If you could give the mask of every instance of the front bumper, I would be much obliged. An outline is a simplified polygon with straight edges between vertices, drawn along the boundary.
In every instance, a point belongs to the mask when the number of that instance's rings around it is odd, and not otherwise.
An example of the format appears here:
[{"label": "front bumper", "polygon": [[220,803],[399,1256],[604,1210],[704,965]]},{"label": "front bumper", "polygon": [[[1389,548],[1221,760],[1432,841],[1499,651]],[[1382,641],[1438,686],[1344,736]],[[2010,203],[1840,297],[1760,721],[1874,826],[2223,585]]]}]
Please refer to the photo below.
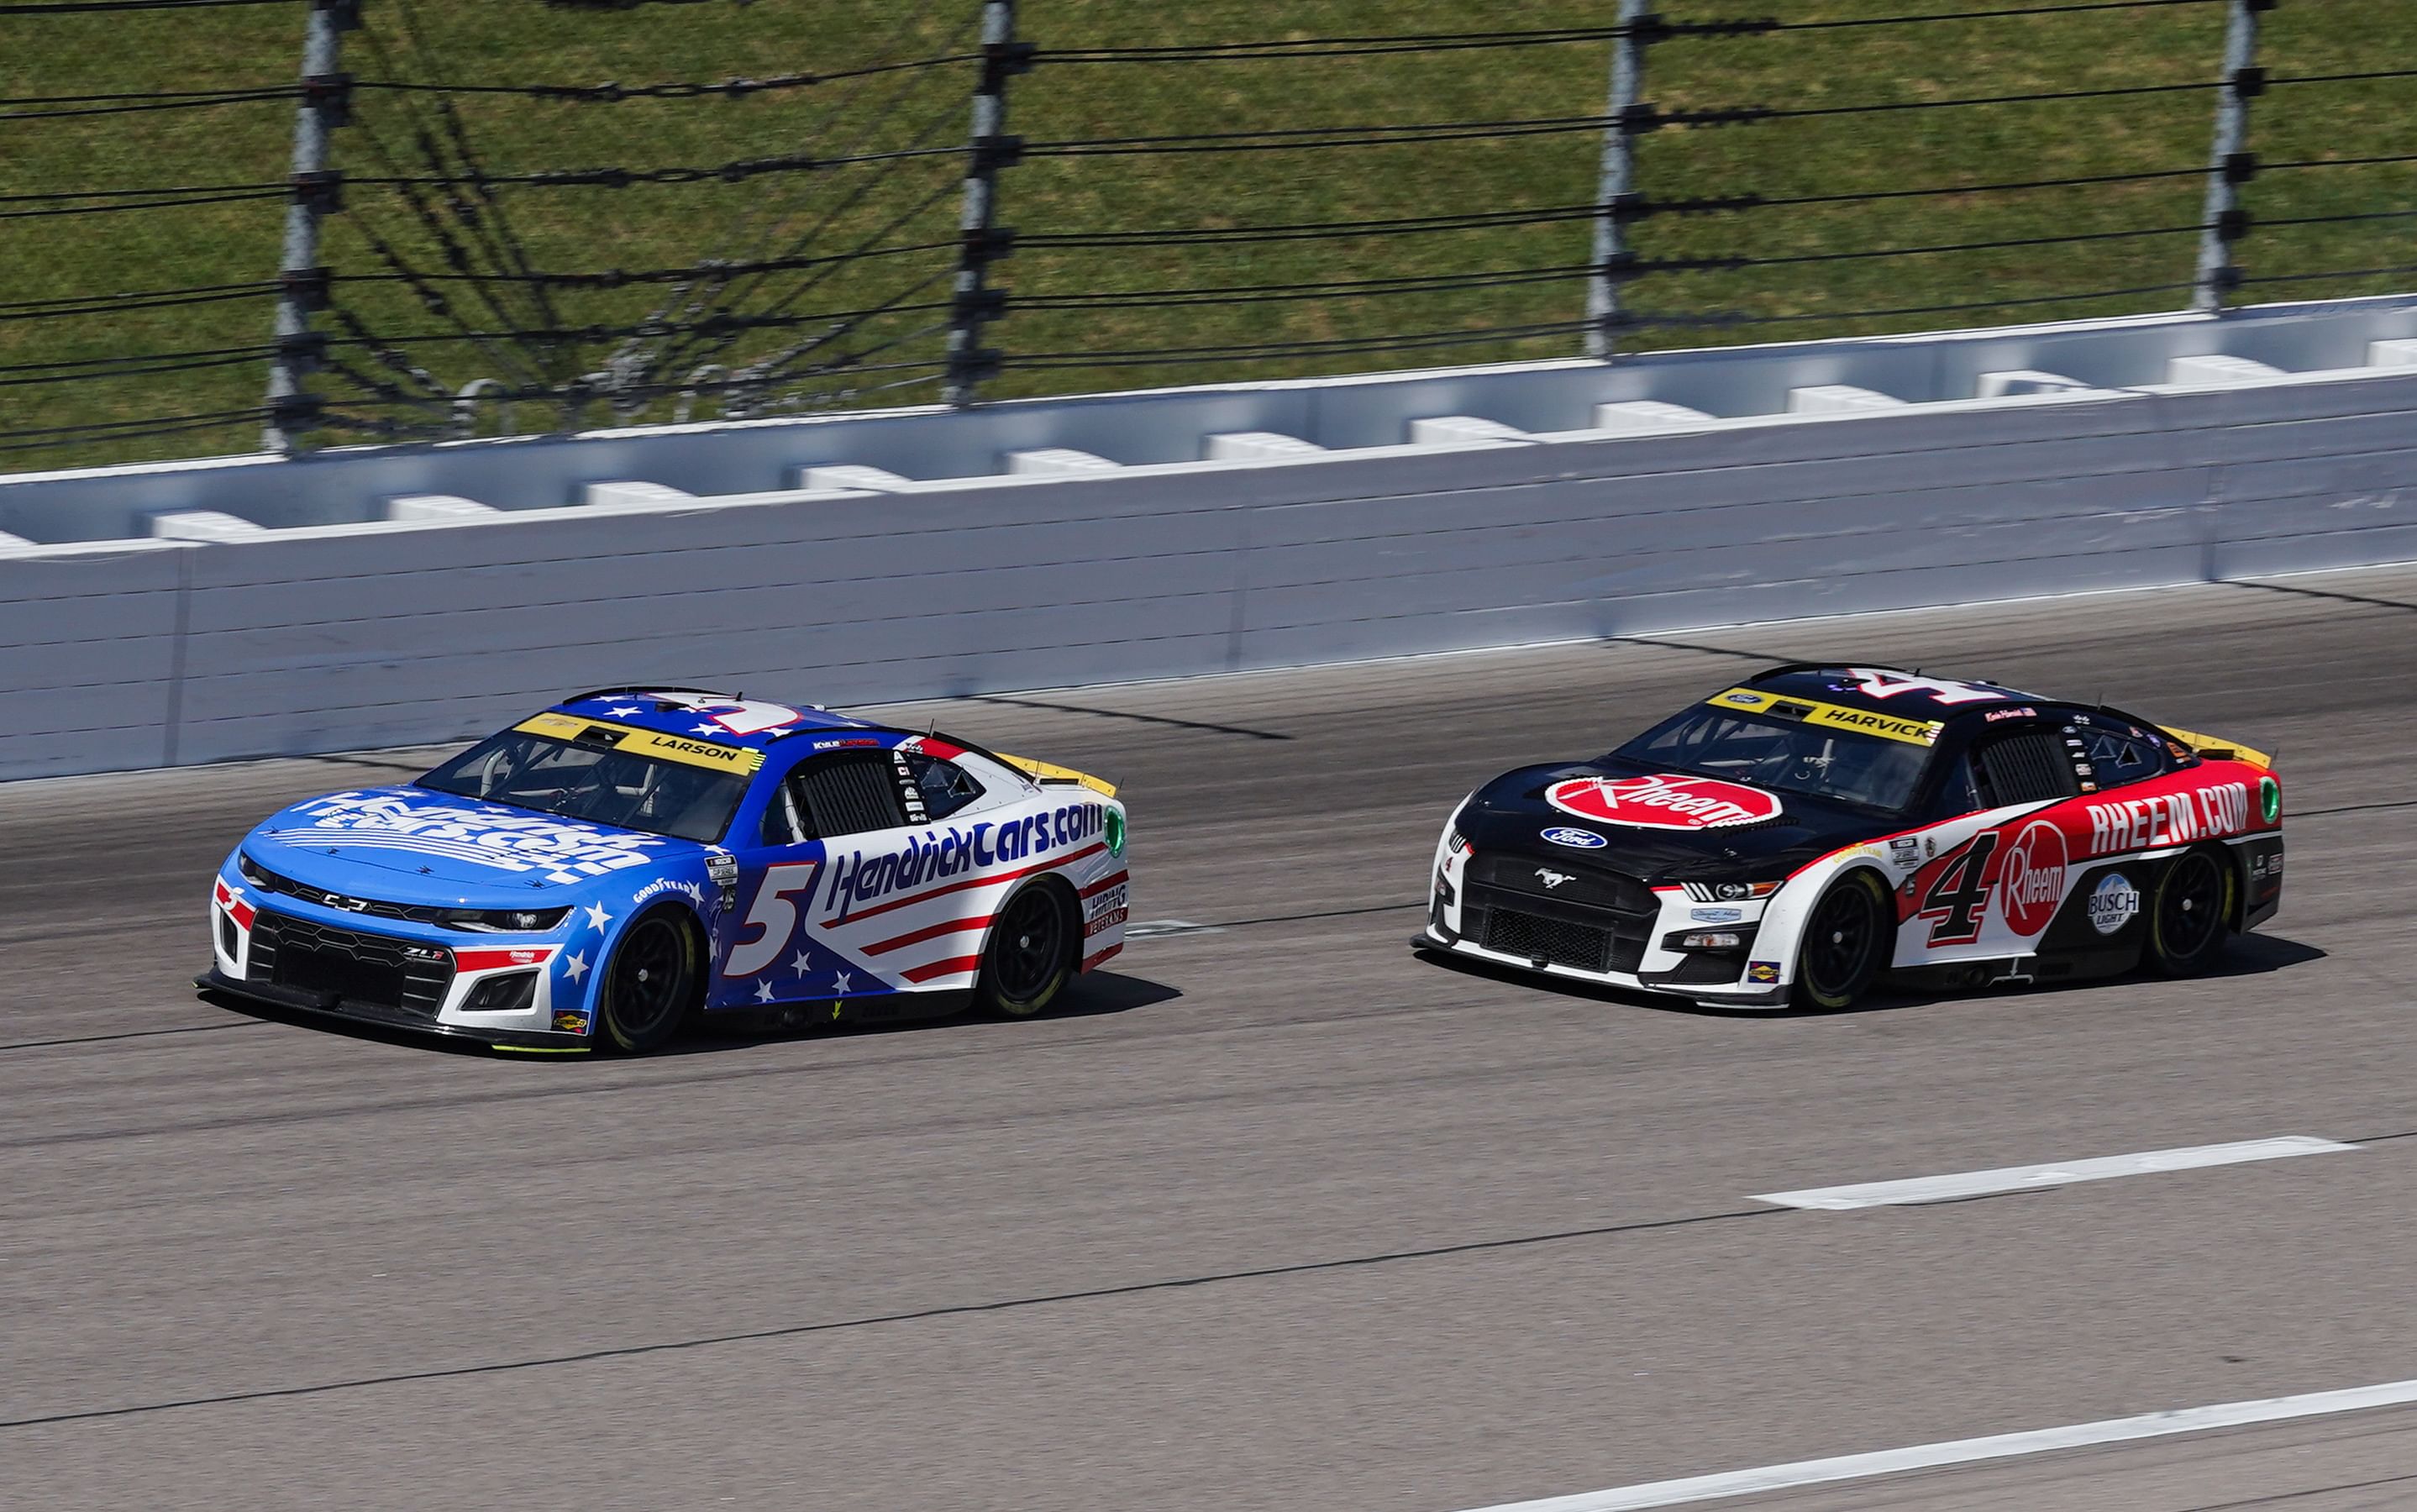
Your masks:
[{"label": "front bumper", "polygon": [[1719,987],[1681,985],[1615,970],[1596,972],[1547,961],[1540,965],[1533,960],[1485,948],[1462,938],[1447,938],[1431,925],[1409,941],[1414,949],[1448,953],[1538,975],[1683,1000],[1704,1006],[1749,1009],[1784,1007],[1788,1004],[1790,988],[1784,986],[1759,987],[1742,985]]},{"label": "front bumper", "polygon": [[486,1027],[441,1022],[412,1009],[325,992],[236,978],[216,966],[193,981],[196,988],[222,992],[279,1007],[309,1012],[360,1024],[460,1038],[500,1047],[556,1051],[587,1049],[585,1038],[573,1034]]},{"label": "front bumper", "polygon": [[[362,1022],[524,1048],[569,1049],[585,1045],[593,1029],[593,1013],[566,971],[556,971],[567,947],[559,936],[466,938],[414,922],[364,917],[284,895],[260,899],[237,879],[222,874],[214,887],[209,914],[213,968],[199,983],[262,1002]],[[583,953],[570,961],[593,982]]]},{"label": "front bumper", "polygon": [[[1425,930],[1414,943],[1421,949],[1442,950],[1541,975],[1752,1010],[1783,1005],[1789,997],[1783,963],[1761,957],[1767,900],[1741,899],[1719,902],[1684,884],[1652,884],[1586,855],[1542,855],[1511,850],[1472,850],[1448,826],[1437,851]],[[1684,945],[1685,935],[1731,931],[1740,942],[1717,950]]]}]

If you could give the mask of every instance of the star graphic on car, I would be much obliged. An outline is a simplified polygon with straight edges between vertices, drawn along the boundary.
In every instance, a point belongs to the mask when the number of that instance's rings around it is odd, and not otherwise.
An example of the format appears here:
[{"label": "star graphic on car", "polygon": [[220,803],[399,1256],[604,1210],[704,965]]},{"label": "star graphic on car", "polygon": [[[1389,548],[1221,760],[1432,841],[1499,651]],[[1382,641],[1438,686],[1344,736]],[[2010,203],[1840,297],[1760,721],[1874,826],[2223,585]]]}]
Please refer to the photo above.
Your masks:
[{"label": "star graphic on car", "polygon": [[564,974],[575,984],[580,981],[588,968],[582,954],[575,953],[568,957],[564,964]]},{"label": "star graphic on car", "polygon": [[810,963],[810,959],[807,953],[800,950],[792,961],[793,970],[800,976],[806,974]]},{"label": "star graphic on car", "polygon": [[845,972],[835,973],[834,983],[834,991],[839,994],[844,994],[850,992],[850,974]]},{"label": "star graphic on car", "polygon": [[640,711],[636,706],[617,706],[611,708],[607,711],[608,717],[618,718],[626,718],[637,715]]},{"label": "star graphic on car", "polygon": [[599,902],[584,906],[588,917],[589,925],[600,932],[613,916],[606,912]]},{"label": "star graphic on car", "polygon": [[721,726],[710,723],[707,723],[692,727],[692,733],[703,735],[719,735],[724,733]]},{"label": "star graphic on car", "polygon": [[754,997],[758,1003],[768,1004],[773,1001],[774,994],[772,986],[768,979],[759,982]]}]

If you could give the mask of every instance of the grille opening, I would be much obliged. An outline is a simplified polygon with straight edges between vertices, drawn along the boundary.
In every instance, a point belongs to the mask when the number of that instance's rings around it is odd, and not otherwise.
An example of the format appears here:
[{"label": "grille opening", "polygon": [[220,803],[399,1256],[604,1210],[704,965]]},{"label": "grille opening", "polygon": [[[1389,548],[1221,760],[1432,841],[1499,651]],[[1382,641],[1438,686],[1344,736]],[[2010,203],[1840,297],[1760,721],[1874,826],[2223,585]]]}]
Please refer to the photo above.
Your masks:
[{"label": "grille opening", "polygon": [[1734,985],[1740,978],[1746,964],[1744,952],[1722,952],[1718,953],[1691,953],[1684,957],[1668,980],[1680,985]]},{"label": "grille opening", "polygon": [[348,1008],[366,1007],[388,1010],[401,1021],[433,1022],[453,976],[453,961],[448,951],[388,937],[319,924],[263,910],[254,919],[248,979],[338,997]]},{"label": "grille opening", "polygon": [[464,1005],[466,1010],[493,1012],[526,1010],[533,1004],[538,973],[532,970],[503,974],[486,978],[472,990]]},{"label": "grille opening", "polygon": [[217,929],[221,953],[230,962],[237,958],[237,932],[233,919],[221,910],[217,916]]},{"label": "grille opening", "polygon": [[[1558,903],[1576,904],[1649,918],[1658,912],[1658,905],[1649,885],[1634,876],[1573,858],[1488,854],[1479,856],[1467,871],[1471,885],[1527,895]],[[1556,884],[1546,882],[1540,872],[1550,871],[1563,879]]]},{"label": "grille opening", "polygon": [[[1610,929],[1541,916],[1516,910],[1497,907],[1489,911],[1482,944],[1485,948],[1532,960],[1541,959],[1550,963],[1595,973],[1616,969],[1617,942]],[[1632,967],[1636,953],[1631,950]]]},{"label": "grille opening", "polygon": [[342,950],[289,945],[280,951],[276,980],[281,985],[372,1003],[400,1006],[403,994],[403,974],[400,962],[365,960]]}]

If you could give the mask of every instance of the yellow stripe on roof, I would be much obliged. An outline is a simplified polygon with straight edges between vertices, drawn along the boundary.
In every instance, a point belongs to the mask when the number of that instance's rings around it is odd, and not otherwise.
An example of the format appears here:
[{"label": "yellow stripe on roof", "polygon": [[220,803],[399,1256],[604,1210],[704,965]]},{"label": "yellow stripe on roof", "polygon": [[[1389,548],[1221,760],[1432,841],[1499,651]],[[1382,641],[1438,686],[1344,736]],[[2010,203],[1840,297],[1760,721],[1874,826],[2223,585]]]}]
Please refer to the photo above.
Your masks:
[{"label": "yellow stripe on roof", "polygon": [[1942,727],[1939,721],[1913,719],[1748,688],[1733,688],[1706,701],[1711,706],[1792,719],[1807,724],[1859,733],[1903,743],[1925,747],[1934,746]]},{"label": "yellow stripe on roof", "polygon": [[586,741],[609,746],[611,749],[747,776],[760,769],[765,756],[761,750],[677,735],[661,733],[631,726],[548,712],[532,717],[513,728],[519,732],[542,735],[568,742]]}]

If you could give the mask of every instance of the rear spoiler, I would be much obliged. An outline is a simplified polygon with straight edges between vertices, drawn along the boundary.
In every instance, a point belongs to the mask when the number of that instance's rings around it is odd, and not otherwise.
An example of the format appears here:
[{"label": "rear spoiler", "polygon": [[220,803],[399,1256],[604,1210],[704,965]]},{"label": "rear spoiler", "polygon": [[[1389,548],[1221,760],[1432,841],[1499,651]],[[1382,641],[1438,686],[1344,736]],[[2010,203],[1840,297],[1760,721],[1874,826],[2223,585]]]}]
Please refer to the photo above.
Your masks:
[{"label": "rear spoiler", "polygon": [[2166,733],[2186,746],[2202,758],[2213,760],[2235,760],[2272,769],[2273,760],[2268,754],[2231,741],[2170,726],[2164,726]]},{"label": "rear spoiler", "polygon": [[1110,798],[1116,795],[1117,789],[1102,779],[1063,766],[999,752],[990,752],[1003,763],[1023,771],[1043,785],[1080,785]]}]

